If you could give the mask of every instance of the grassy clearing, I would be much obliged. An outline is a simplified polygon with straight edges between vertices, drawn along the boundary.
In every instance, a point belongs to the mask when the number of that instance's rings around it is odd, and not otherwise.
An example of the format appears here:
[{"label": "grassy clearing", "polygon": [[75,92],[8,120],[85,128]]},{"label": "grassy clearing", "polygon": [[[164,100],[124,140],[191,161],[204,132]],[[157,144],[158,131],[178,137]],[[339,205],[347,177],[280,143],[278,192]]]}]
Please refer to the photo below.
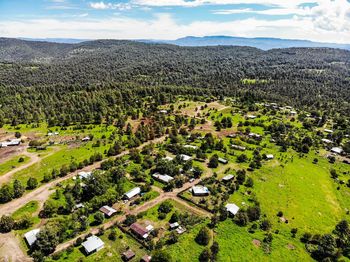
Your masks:
[{"label": "grassy clearing", "polygon": [[[1,176],[7,173],[13,169],[21,166],[28,162],[29,162],[30,158],[26,156],[17,156],[5,162],[0,164],[0,176]],[[20,157],[21,159],[22,157],[24,161],[23,162],[19,162]]]},{"label": "grassy clearing", "polygon": [[[136,241],[131,237],[127,235],[122,232],[117,228],[105,231],[104,236],[99,236],[105,244],[104,248],[96,253],[86,256],[82,251],[81,246],[73,248],[71,252],[67,251],[63,252],[59,258],[60,259],[55,260],[51,258],[47,260],[51,262],[56,261],[60,262],[67,261],[84,261],[88,262],[97,261],[107,261],[105,262],[114,261],[123,261],[120,255],[129,248],[136,254],[136,258],[133,259],[133,261],[140,261],[141,257],[147,254],[147,250],[146,250]],[[109,240],[108,236],[112,230],[114,230],[117,234],[117,239],[114,241]]]}]

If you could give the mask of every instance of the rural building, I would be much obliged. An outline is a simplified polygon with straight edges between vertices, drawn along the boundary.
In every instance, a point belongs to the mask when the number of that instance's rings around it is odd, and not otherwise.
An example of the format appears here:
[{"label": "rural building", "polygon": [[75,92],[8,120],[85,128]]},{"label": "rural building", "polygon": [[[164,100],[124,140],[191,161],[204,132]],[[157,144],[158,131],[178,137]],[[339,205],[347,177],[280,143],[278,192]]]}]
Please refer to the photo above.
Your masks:
[{"label": "rural building", "polygon": [[75,207],[77,209],[84,208],[84,204],[82,203],[78,203],[80,204],[76,204]]},{"label": "rural building", "polygon": [[84,179],[88,179],[90,176],[91,178],[92,172],[88,172],[82,171],[78,173],[78,177],[82,180]]},{"label": "rural building", "polygon": [[[135,234],[140,238],[145,239],[148,237],[150,230],[149,230],[136,222],[134,223],[130,226],[131,231]],[[152,228],[153,230],[153,227]]]},{"label": "rural building", "polygon": [[330,144],[334,142],[328,139],[321,139],[321,141],[327,144]]},{"label": "rural building", "polygon": [[338,154],[342,154],[343,153],[343,149],[340,147],[333,147],[331,150],[331,152]]},{"label": "rural building", "polygon": [[254,119],[258,117],[254,115],[253,115],[247,115],[248,120],[249,119]]},{"label": "rural building", "polygon": [[84,142],[90,141],[90,137],[88,136],[85,137],[81,140]]},{"label": "rural building", "polygon": [[166,114],[168,113],[167,110],[160,110],[159,113]]},{"label": "rural building", "polygon": [[196,150],[198,147],[193,145],[185,145],[182,147],[187,148],[188,148]]},{"label": "rural building", "polygon": [[174,160],[173,159],[173,157],[167,156],[163,158],[163,160],[170,161]]},{"label": "rural building", "polygon": [[229,212],[232,216],[233,214],[233,216],[237,214],[239,210],[239,207],[237,205],[230,203],[228,203],[225,207],[228,213]]},{"label": "rural building", "polygon": [[89,237],[88,237],[86,241],[82,243],[83,248],[84,247],[86,254],[90,254],[94,252],[96,252],[100,250],[104,247],[104,242],[98,237],[94,235]]},{"label": "rural building", "polygon": [[218,162],[222,163],[223,164],[227,164],[228,162],[228,160],[223,158],[218,158]]},{"label": "rural building", "polygon": [[148,255],[145,255],[141,258],[141,262],[150,262],[152,257]]},{"label": "rural building", "polygon": [[110,217],[118,211],[113,208],[106,205],[102,207],[98,210],[101,211],[105,216]]},{"label": "rural building", "polygon": [[210,193],[207,187],[203,186],[193,186],[191,190],[194,196],[208,196]]},{"label": "rural building", "polygon": [[184,154],[180,154],[180,159],[183,161],[187,161],[192,160],[192,157]]},{"label": "rural building", "polygon": [[12,140],[3,141],[5,142],[0,142],[0,147],[16,146],[20,145],[21,141],[21,139],[10,139]]},{"label": "rural building", "polygon": [[135,257],[135,253],[130,249],[128,250],[127,251],[123,253],[123,259],[124,261],[128,261]]},{"label": "rural building", "polygon": [[24,237],[26,241],[30,248],[33,244],[34,244],[37,239],[37,236],[40,231],[40,229],[34,229],[24,234]]},{"label": "rural building", "polygon": [[175,231],[180,235],[184,233],[186,230],[186,229],[181,226],[179,226]]},{"label": "rural building", "polygon": [[175,223],[170,223],[169,225],[170,229],[175,229],[179,227],[179,223],[177,222],[173,222]]},{"label": "rural building", "polygon": [[235,145],[231,145],[232,148],[237,150],[244,151],[246,150],[246,147],[242,146]]},{"label": "rural building", "polygon": [[141,193],[141,189],[140,187],[136,187],[126,193],[124,194],[124,198],[125,198],[129,200],[138,195]]},{"label": "rural building", "polygon": [[329,133],[333,133],[333,130],[328,129],[324,129],[324,132]]},{"label": "rural building", "polygon": [[290,111],[291,116],[292,115],[296,115],[298,113],[295,111]]},{"label": "rural building", "polygon": [[230,175],[227,175],[224,177],[222,179],[223,182],[227,182],[231,181],[234,177],[232,174],[228,174]]},{"label": "rural building", "polygon": [[167,183],[166,184],[173,180],[174,178],[168,175],[162,175],[158,173],[156,173],[152,175],[153,178],[163,183]]},{"label": "rural building", "polygon": [[266,157],[267,160],[271,160],[274,159],[274,155],[272,154],[267,154]]},{"label": "rural building", "polygon": [[249,133],[249,135],[248,136],[252,138],[260,139],[261,137],[261,135],[254,133]]}]

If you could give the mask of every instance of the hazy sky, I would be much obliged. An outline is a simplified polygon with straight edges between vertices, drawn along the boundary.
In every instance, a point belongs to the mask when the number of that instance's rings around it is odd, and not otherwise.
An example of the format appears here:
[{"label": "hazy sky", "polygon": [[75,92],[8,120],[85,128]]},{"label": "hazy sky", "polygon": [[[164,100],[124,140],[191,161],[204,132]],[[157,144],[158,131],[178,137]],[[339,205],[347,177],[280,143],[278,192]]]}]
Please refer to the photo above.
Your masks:
[{"label": "hazy sky", "polygon": [[62,38],[96,39],[174,39],[186,36],[224,35],[250,37],[274,37],[294,39],[306,39],[325,42],[350,43],[350,0],[228,0],[90,0],[0,0],[0,36],[5,37]]}]

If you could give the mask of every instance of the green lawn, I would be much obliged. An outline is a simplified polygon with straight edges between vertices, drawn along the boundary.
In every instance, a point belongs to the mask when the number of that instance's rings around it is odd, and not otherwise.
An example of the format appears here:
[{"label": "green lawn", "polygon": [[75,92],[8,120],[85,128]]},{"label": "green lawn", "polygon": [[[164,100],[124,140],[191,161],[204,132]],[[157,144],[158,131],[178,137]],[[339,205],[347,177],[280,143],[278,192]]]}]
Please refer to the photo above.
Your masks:
[{"label": "green lawn", "polygon": [[[17,156],[7,161],[0,164],[0,176],[1,176],[7,173],[13,169],[19,167],[24,164],[28,162],[30,159],[30,158],[26,156],[20,156],[22,155],[18,156]],[[23,162],[19,162],[19,159],[22,158],[25,160]]]}]

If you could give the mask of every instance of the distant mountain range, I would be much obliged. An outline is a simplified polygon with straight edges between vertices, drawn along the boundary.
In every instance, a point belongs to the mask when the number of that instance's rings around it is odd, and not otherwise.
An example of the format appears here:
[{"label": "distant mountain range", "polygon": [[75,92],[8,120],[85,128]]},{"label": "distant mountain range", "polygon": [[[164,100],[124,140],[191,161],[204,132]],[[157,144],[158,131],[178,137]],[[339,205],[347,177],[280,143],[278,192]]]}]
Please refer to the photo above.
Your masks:
[{"label": "distant mountain range", "polygon": [[[242,37],[220,36],[209,36],[199,37],[190,36],[186,37],[173,40],[148,40],[150,39],[136,40],[137,41],[147,43],[163,43],[176,45],[181,46],[220,46],[218,45],[227,46],[246,46],[258,48],[264,50],[268,50],[278,48],[305,47],[315,48],[317,47],[336,48],[350,50],[350,44],[346,44],[326,43],[316,42],[305,40],[282,39],[276,38],[246,38]],[[59,43],[65,43],[74,44],[83,42],[89,40],[85,39],[59,38],[45,38],[39,39],[21,38],[22,40],[41,41]]]},{"label": "distant mountain range", "polygon": [[178,45],[181,46],[214,46],[221,45],[228,46],[226,45],[237,46],[248,46],[258,48],[264,50],[268,50],[278,48],[305,47],[310,47],[312,48],[319,47],[338,48],[343,49],[350,50],[350,44],[344,44],[326,43],[314,42],[306,40],[278,39],[280,38],[246,38],[242,37],[220,36],[211,36],[199,37],[187,36],[189,37],[180,38],[176,40],[169,41],[163,40],[153,42],[159,42]]}]

